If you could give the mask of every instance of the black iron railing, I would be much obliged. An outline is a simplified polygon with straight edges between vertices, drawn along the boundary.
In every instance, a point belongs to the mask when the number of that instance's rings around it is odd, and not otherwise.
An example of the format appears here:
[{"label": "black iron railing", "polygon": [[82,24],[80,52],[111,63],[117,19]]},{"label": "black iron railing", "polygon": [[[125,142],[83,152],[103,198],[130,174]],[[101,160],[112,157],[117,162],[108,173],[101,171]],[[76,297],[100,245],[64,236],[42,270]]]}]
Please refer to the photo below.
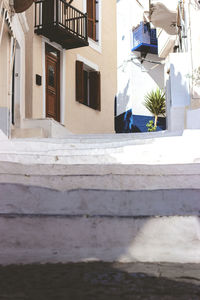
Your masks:
[{"label": "black iron railing", "polygon": [[85,14],[68,3],[64,0],[36,0],[35,5],[35,30],[42,31],[42,29],[50,30],[52,26],[56,26],[69,32],[75,36],[87,42],[88,38],[87,27],[87,14]]}]

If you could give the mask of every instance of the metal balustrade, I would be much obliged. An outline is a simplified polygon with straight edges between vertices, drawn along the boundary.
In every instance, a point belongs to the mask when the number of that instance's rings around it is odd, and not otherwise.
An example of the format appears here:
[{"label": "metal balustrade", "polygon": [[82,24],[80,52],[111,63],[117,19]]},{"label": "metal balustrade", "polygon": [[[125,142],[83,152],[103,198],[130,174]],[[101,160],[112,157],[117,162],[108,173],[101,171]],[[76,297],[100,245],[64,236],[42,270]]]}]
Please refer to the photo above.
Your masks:
[{"label": "metal balustrade", "polygon": [[87,14],[85,14],[64,0],[36,0],[35,5],[35,33],[44,35],[51,40],[60,43],[64,48],[69,49],[78,47],[87,46],[88,44],[87,19]]}]

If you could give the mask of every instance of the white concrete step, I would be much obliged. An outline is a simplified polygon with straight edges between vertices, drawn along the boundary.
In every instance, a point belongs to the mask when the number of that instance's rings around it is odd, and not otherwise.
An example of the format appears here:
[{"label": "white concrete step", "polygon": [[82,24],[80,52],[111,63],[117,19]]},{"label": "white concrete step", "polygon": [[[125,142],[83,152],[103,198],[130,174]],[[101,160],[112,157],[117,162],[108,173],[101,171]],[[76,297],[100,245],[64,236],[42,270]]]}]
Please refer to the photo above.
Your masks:
[{"label": "white concrete step", "polygon": [[97,138],[87,140],[83,143],[75,138],[75,142],[71,139],[36,139],[26,140],[26,139],[6,141],[1,141],[0,154],[0,160],[4,161],[8,161],[32,163],[42,163],[46,164],[50,163],[63,164],[163,164],[192,163],[200,161],[200,157],[199,150],[200,146],[199,131],[196,131],[196,133],[190,136],[189,134],[177,137],[171,137],[140,140],[135,140],[127,139],[117,140],[114,135],[105,141]]},{"label": "white concrete step", "polygon": [[1,164],[0,173],[0,182],[10,182],[18,184],[27,184],[62,190],[87,188],[94,189],[132,190],[151,189],[200,188],[200,170],[199,166],[200,160],[200,146],[199,131],[195,131],[179,137],[172,137],[151,139],[143,141],[135,141],[125,140],[117,142],[113,134],[114,144],[103,143],[91,141],[83,144],[77,143],[68,143],[68,140],[56,139],[16,140],[7,141],[2,139],[0,146],[0,160]]},{"label": "white concrete step", "polygon": [[35,138],[43,138],[45,137],[45,133],[43,129],[41,128],[15,128],[11,130],[11,138],[13,139],[24,138],[22,139]]},{"label": "white concrete step", "polygon": [[66,127],[65,127],[60,123],[50,118],[47,118],[43,119],[24,119],[22,122],[22,128],[42,128],[44,132],[44,137],[49,138],[65,138],[72,134],[71,133]]},{"label": "white concrete step", "polygon": [[72,262],[95,260],[131,262],[136,261],[159,262],[186,262],[200,263],[199,215],[200,211],[199,199],[200,191],[200,131],[188,133],[178,137],[154,138],[143,140],[132,140],[128,137],[117,138],[113,135],[106,136],[102,134],[102,139],[88,137],[85,141],[83,136],[67,139],[23,139],[7,141],[2,139],[0,143],[0,264],[21,263]]}]

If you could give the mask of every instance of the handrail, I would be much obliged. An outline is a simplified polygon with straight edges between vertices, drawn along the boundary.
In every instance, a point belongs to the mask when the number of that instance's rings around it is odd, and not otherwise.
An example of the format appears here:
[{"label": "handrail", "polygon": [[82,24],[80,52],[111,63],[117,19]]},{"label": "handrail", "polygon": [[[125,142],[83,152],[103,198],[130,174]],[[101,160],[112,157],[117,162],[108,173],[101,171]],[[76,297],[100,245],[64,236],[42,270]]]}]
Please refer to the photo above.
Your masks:
[{"label": "handrail", "polygon": [[[49,0],[35,0],[35,29],[41,29],[48,26],[60,26],[67,31],[76,36],[86,41],[88,40],[87,33],[87,13],[84,13],[70,4],[65,1],[67,0],[54,0],[53,2]],[[45,8],[48,12],[53,10],[53,14],[49,15],[45,15]]]},{"label": "handrail", "polygon": [[64,4],[69,7],[76,11],[77,12],[83,15],[87,15],[85,14],[81,11],[70,4],[65,1],[67,0],[57,0],[64,3],[62,4]]}]

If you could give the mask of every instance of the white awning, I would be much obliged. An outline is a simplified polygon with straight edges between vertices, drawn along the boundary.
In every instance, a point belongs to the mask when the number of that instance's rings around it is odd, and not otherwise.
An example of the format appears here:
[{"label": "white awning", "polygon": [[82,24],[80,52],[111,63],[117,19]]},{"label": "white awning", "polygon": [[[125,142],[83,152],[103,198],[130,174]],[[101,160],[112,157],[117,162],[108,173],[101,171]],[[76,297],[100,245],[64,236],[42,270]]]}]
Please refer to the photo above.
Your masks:
[{"label": "white awning", "polygon": [[151,0],[150,4],[150,20],[152,24],[156,27],[159,27],[165,30],[169,35],[173,35],[177,34],[177,28],[178,8],[178,1],[176,0],[167,0],[169,1],[162,0],[158,1],[154,0]]}]

